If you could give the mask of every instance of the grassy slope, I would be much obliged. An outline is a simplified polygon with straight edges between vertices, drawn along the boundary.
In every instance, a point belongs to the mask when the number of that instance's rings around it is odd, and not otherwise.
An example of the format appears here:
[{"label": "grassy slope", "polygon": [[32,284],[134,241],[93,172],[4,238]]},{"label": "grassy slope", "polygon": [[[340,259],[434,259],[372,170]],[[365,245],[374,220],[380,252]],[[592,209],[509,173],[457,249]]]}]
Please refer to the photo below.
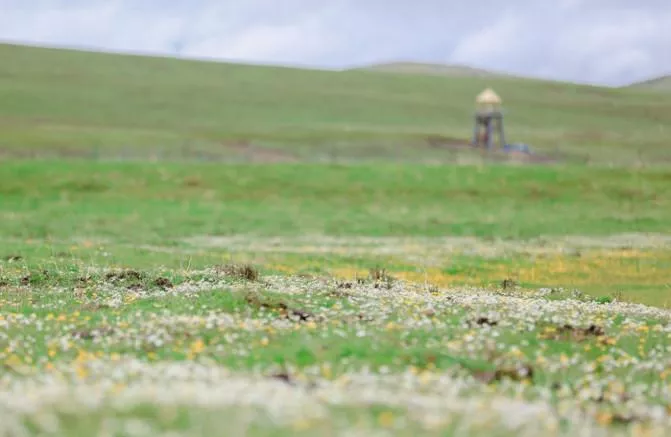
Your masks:
[{"label": "grassy slope", "polygon": [[[571,435],[595,435],[595,424],[611,425],[611,435],[629,435],[624,423],[632,421],[634,433],[649,414],[669,411],[668,334],[668,313],[576,301],[568,291],[541,295],[522,292],[517,299],[498,293],[472,294],[457,290],[386,288],[370,282],[341,289],[307,279],[263,277],[257,284],[238,283],[212,270],[193,270],[226,261],[230,248],[204,248],[194,253],[179,237],[212,234],[258,234],[247,241],[259,243],[267,236],[417,236],[468,235],[503,237],[655,231],[670,232],[669,170],[627,169],[393,166],[389,165],[333,166],[303,165],[239,166],[8,161],[0,164],[0,361],[5,384],[0,402],[0,431],[37,434],[40,426],[52,428],[61,420],[62,435],[101,434],[126,424],[151,436],[172,429],[192,436],[226,428],[246,430],[253,418],[258,425],[249,435],[277,435],[279,425],[238,406],[249,392],[261,406],[283,413],[323,404],[328,414],[298,429],[331,432],[336,428],[364,430],[405,425],[407,435],[419,435],[421,417],[450,419],[432,434],[513,435],[557,435],[561,427]],[[451,81],[357,73],[328,73],[256,68],[2,47],[0,73],[0,148],[72,151],[128,145],[149,149],[195,141],[210,151],[224,138],[258,138],[278,146],[332,142],[340,138],[367,141],[431,132],[453,135],[463,127],[454,120],[480,85],[469,79]],[[448,255],[428,273],[428,284],[442,286],[499,281],[511,272],[525,287],[574,286],[605,298],[617,290],[632,300],[668,307],[670,252],[617,248],[552,257],[523,254],[499,259],[465,254]],[[669,107],[664,98],[625,91],[602,91],[618,98],[615,106],[597,106],[602,90],[535,83],[501,82],[517,96],[521,119],[512,122],[512,131],[535,136],[549,145],[568,133],[585,135],[584,146],[597,157],[626,156],[625,146],[663,144],[650,129],[658,123],[645,105]],[[381,259],[397,273],[424,273],[423,260],[352,254],[334,247],[330,253],[258,253],[251,247],[238,256],[266,263],[263,273],[281,271],[324,273],[324,267],[365,267]],[[249,374],[253,370],[266,374],[285,363],[293,376],[332,385],[336,398],[304,397],[294,406],[298,388],[249,383],[229,402],[230,376],[191,367],[202,359],[203,365],[222,364]],[[305,310],[326,320],[277,324],[281,311],[263,310],[239,292],[248,290],[262,302]],[[388,366],[399,389],[392,395],[369,378],[349,383],[347,378],[359,370]],[[535,374],[524,384],[497,380],[494,372],[530,362]],[[571,337],[557,333],[566,322],[582,328],[596,323],[606,334]],[[537,113],[520,105],[549,94],[559,95],[560,104]],[[616,130],[605,153],[588,140],[608,126]],[[542,415],[522,415],[521,429],[507,431],[501,425],[540,403]],[[98,267],[125,265],[149,276],[111,276]],[[161,275],[177,286],[166,291],[154,280]],[[658,423],[650,435],[665,435],[669,424]],[[501,394],[509,410],[487,404]],[[375,395],[378,403],[356,402],[358,395]],[[577,409],[583,409],[590,420],[575,423]],[[95,383],[114,383],[104,395]],[[80,402],[61,387],[76,387]],[[486,390],[474,377],[491,381]],[[589,95],[562,94],[591,89]],[[548,128],[553,120],[565,131]],[[467,409],[477,404],[477,416]]]},{"label": "grassy slope", "polygon": [[663,91],[667,91],[671,90],[671,75],[664,76],[647,80],[630,85],[629,88],[632,88],[640,90]]},{"label": "grassy slope", "polygon": [[515,79],[450,78],[356,71],[327,72],[224,64],[0,45],[0,149],[6,154],[48,153],[79,155],[92,150],[102,154],[146,154],[161,150],[198,152],[226,158],[235,152],[222,143],[249,140],[308,158],[333,155],[382,157],[392,155],[410,157],[441,154],[425,146],[426,136],[441,135],[467,140],[471,134],[471,116],[474,96],[486,86],[493,86],[503,97],[508,116],[507,131],[509,142],[528,142],[535,147],[566,152],[604,162],[631,162],[639,159],[659,163],[670,157],[666,138],[659,134],[661,126],[671,124],[671,96],[638,92]]},{"label": "grassy slope", "polygon": [[379,72],[419,74],[428,75],[440,75],[452,77],[482,77],[491,78],[509,76],[502,73],[460,65],[439,64],[408,62],[393,62],[389,63],[376,64],[364,67],[356,68],[359,70],[363,70]]}]

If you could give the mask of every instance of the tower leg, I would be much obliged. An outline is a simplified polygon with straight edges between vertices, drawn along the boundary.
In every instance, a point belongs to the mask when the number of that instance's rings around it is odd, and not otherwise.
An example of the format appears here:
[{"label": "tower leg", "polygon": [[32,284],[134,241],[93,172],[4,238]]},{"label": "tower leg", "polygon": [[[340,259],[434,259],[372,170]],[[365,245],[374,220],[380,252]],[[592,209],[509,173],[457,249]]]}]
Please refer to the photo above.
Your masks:
[{"label": "tower leg", "polygon": [[487,138],[486,143],[487,141],[487,149],[490,150],[492,149],[493,138],[492,133],[492,125],[491,120],[489,120],[486,126]]},{"label": "tower leg", "polygon": [[501,114],[501,116],[498,120],[499,136],[501,147],[504,148],[507,144],[505,139],[503,121],[503,117]]}]

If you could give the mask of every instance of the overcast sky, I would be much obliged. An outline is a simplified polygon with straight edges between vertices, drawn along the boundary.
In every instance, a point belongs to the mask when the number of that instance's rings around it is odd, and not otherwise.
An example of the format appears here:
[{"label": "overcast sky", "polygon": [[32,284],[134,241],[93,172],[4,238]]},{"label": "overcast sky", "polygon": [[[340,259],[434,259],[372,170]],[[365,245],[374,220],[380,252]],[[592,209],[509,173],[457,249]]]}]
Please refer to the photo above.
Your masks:
[{"label": "overcast sky", "polygon": [[0,0],[0,40],[27,43],[173,55],[250,62],[337,68],[386,61],[414,61],[464,64],[532,76],[599,84],[616,85],[671,73],[671,0],[255,0]]}]

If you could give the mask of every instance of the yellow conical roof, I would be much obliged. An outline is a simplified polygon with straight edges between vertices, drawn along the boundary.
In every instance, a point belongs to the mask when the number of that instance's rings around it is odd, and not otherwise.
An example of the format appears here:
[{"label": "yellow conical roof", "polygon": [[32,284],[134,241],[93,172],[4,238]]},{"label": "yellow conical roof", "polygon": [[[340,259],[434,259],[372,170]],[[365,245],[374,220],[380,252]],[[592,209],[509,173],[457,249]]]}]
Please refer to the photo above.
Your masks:
[{"label": "yellow conical roof", "polygon": [[476,103],[480,104],[491,105],[498,105],[502,103],[501,99],[491,88],[487,88],[478,95],[476,99]]}]

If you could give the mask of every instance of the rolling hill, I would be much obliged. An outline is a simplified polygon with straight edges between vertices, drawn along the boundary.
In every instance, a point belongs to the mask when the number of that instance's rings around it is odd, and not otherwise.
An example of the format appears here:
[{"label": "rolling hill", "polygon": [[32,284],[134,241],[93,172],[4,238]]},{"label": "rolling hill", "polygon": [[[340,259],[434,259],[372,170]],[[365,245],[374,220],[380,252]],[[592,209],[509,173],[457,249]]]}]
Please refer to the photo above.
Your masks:
[{"label": "rolling hill", "polygon": [[512,75],[488,70],[459,65],[438,64],[410,62],[390,62],[355,68],[351,70],[364,70],[376,72],[402,73],[406,74],[435,75],[453,77],[468,77],[491,78],[513,77]]},{"label": "rolling hill", "polygon": [[115,54],[1,44],[0,55],[0,157],[60,157],[165,159],[195,157],[206,159],[227,159],[248,154],[262,154],[266,160],[319,160],[339,158],[355,159],[454,160],[453,150],[445,145],[466,143],[471,135],[475,96],[486,87],[492,87],[503,97],[508,142],[525,142],[541,153],[560,152],[568,159],[630,163],[633,159],[659,163],[671,159],[667,139],[659,130],[671,124],[671,95],[642,92],[635,89],[616,89],[479,74],[476,70],[452,70],[452,74],[386,74],[374,70],[326,71]]},{"label": "rolling hill", "polygon": [[644,89],[652,90],[657,91],[671,91],[671,75],[667,75],[658,77],[639,82],[629,85],[629,88]]}]

